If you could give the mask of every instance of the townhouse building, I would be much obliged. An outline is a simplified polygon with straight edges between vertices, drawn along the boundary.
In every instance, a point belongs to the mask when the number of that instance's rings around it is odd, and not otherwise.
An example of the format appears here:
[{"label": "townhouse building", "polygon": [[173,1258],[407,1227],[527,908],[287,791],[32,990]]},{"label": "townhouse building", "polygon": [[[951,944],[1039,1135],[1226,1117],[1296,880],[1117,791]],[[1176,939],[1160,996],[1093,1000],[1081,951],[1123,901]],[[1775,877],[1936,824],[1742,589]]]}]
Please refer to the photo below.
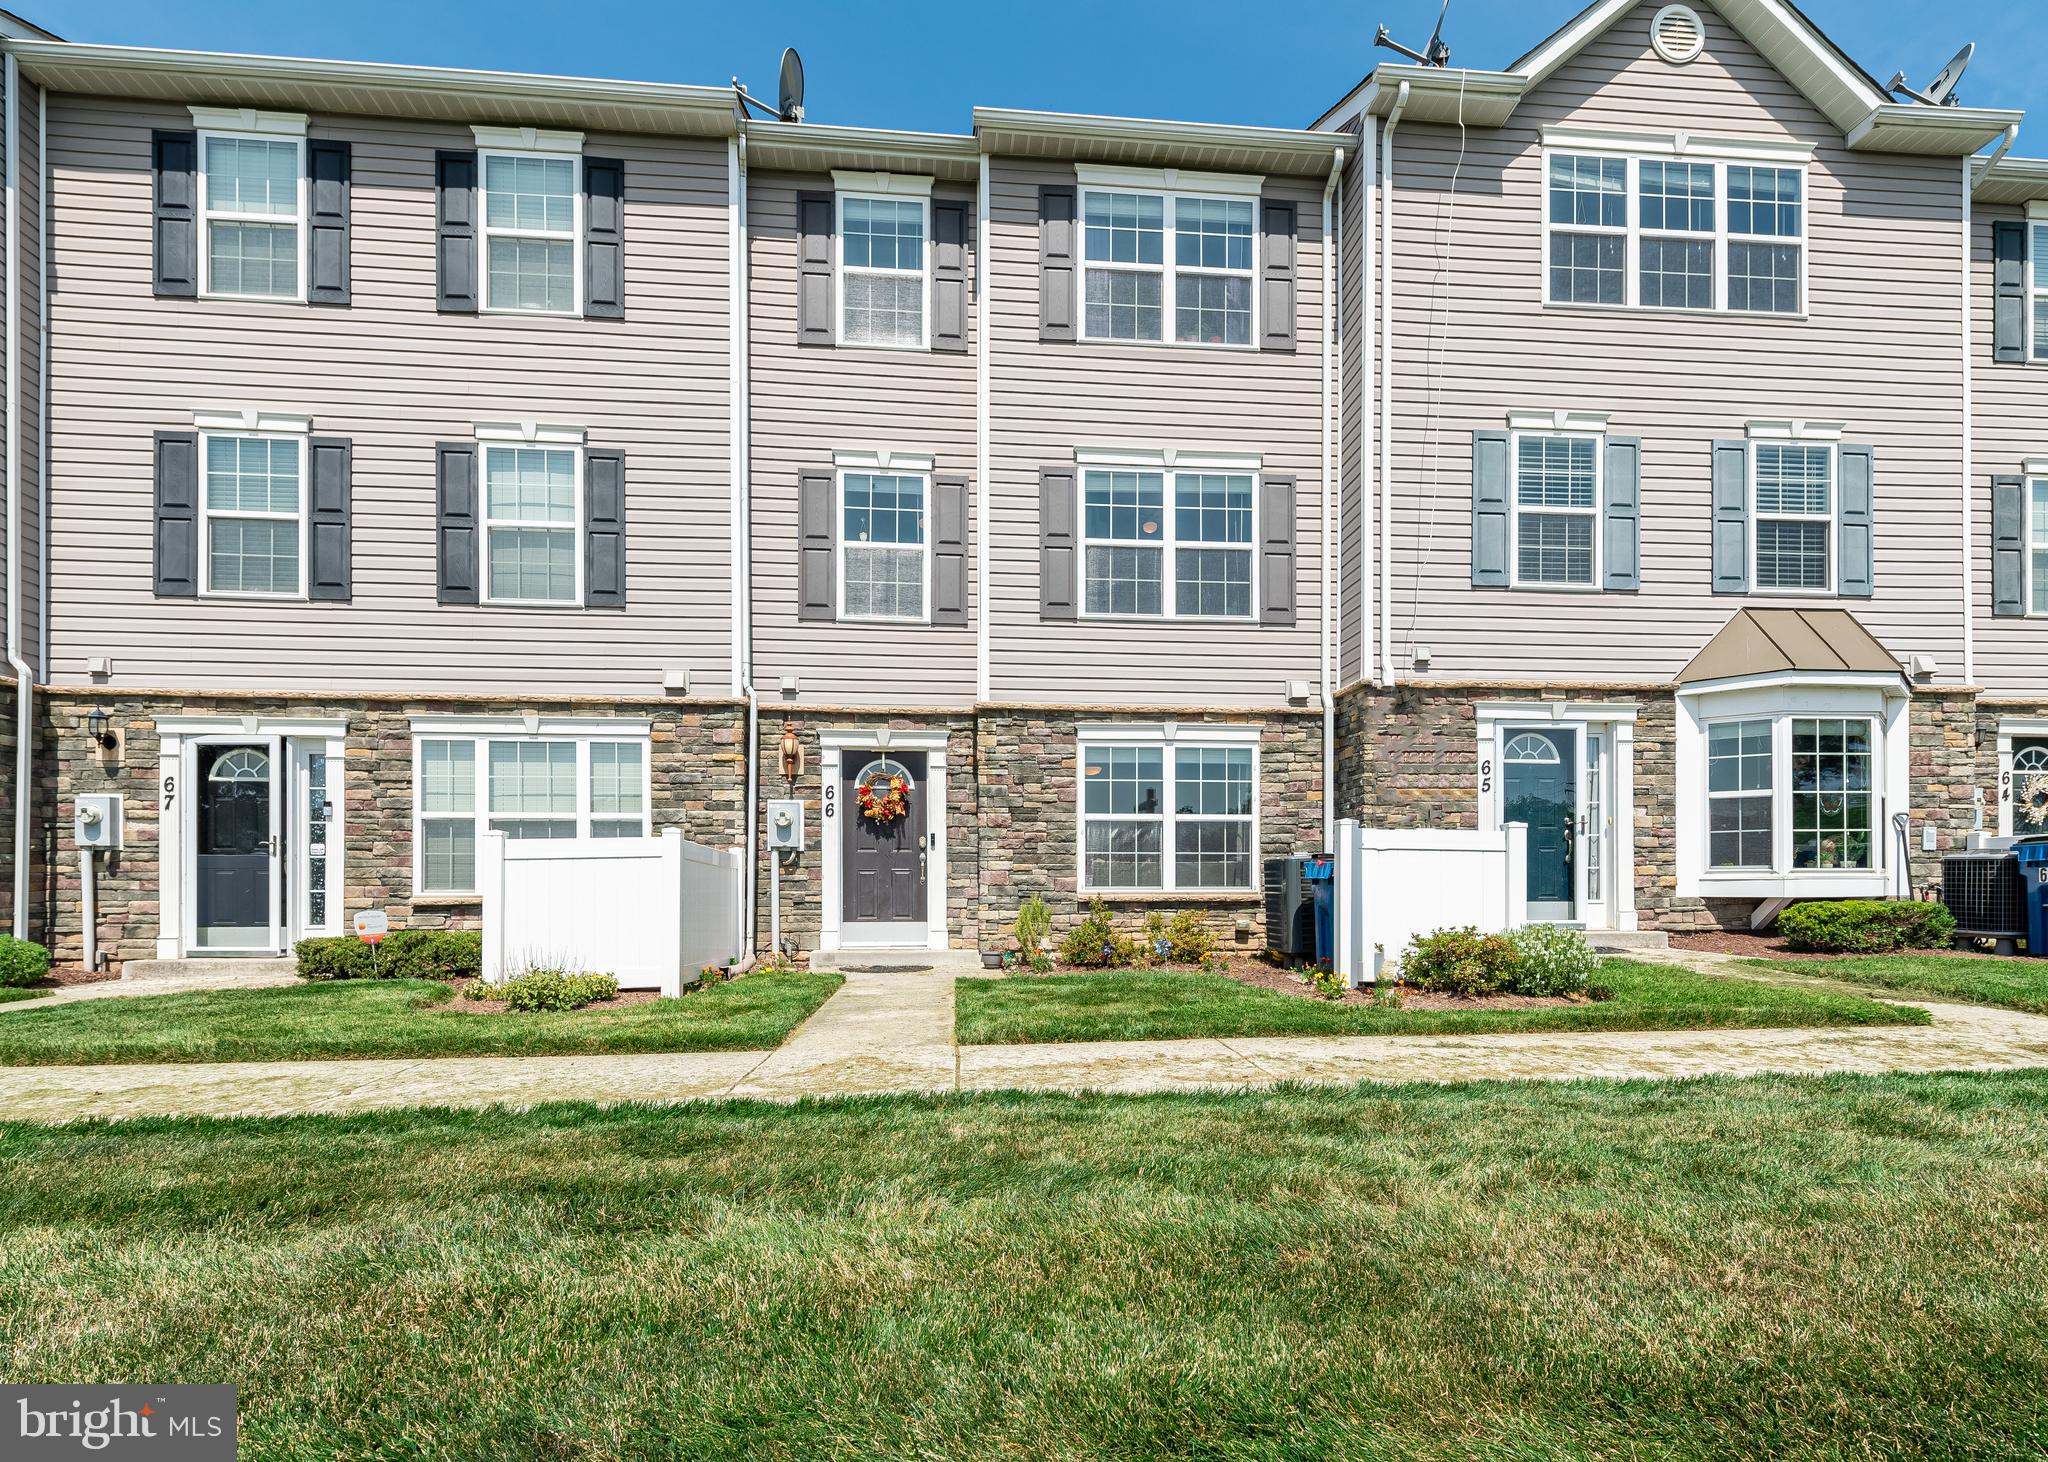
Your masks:
[{"label": "townhouse building", "polygon": [[[1748,924],[1789,898],[1912,890],[1964,835],[2048,817],[2048,597],[2048,166],[2008,155],[2019,113],[1896,102],[1783,0],[1601,1],[1505,71],[1383,65],[1306,129],[979,109],[957,136],[749,118],[729,89],[71,44],[5,17],[5,438],[7,916],[75,959],[83,928],[69,808],[85,792],[124,795],[125,847],[99,866],[98,943],[114,961],[274,953],[372,907],[411,927],[474,922],[478,837],[687,837],[749,850],[756,936],[818,949],[998,947],[1020,901],[1199,910],[1248,942],[1262,936],[1261,861],[1324,846],[1339,815],[1389,825],[1530,826],[1530,914],[1619,932]],[[768,853],[763,805],[804,801],[806,848]]]}]

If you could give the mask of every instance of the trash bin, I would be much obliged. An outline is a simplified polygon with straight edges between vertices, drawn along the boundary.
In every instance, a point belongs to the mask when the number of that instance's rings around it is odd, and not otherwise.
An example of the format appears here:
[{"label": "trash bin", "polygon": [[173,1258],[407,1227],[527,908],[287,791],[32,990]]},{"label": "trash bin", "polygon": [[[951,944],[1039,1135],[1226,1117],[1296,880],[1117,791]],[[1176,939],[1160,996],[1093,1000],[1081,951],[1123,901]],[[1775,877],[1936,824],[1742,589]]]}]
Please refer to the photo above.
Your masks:
[{"label": "trash bin", "polygon": [[1317,856],[1304,861],[1302,872],[1303,885],[1313,909],[1314,952],[1317,965],[1330,968],[1334,960],[1334,859],[1328,856]]},{"label": "trash bin", "polygon": [[2048,958],[2048,838],[2035,838],[2015,843],[2012,851],[2018,862],[2025,889],[2027,913],[2027,955],[2038,958]]}]

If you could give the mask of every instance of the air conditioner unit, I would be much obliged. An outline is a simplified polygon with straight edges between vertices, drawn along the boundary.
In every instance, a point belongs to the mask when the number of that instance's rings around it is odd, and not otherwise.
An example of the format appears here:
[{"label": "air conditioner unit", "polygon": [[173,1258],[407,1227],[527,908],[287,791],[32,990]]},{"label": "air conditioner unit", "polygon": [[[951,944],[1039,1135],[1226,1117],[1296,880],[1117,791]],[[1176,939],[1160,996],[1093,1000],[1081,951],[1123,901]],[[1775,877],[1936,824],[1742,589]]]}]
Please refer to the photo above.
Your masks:
[{"label": "air conditioner unit", "polygon": [[1328,956],[1318,943],[1327,943],[1327,932],[1319,942],[1318,912],[1327,928],[1330,882],[1333,876],[1333,860],[1326,855],[1296,855],[1266,859],[1264,868],[1267,944],[1270,951],[1289,959],[1314,960]]},{"label": "air conditioner unit", "polygon": [[2009,851],[1975,851],[1947,854],[1943,859],[1943,902],[1955,917],[1959,936],[1992,939],[2008,944],[2024,937],[2027,931],[2026,891],[2017,857]]}]

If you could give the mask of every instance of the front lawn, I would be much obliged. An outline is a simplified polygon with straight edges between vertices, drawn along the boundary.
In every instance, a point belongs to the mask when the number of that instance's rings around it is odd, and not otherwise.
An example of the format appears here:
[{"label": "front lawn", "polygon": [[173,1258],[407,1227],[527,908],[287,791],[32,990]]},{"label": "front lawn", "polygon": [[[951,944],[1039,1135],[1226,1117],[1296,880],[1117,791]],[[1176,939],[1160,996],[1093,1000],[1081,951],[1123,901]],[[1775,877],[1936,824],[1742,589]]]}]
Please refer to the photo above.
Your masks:
[{"label": "front lawn", "polygon": [[228,990],[86,1001],[0,1016],[0,1065],[248,1061],[389,1057],[512,1056],[771,1049],[843,983],[839,975],[795,971],[752,975],[677,999],[552,1014],[486,1014],[463,1010],[448,985],[433,981],[338,980],[267,989]]},{"label": "front lawn", "polygon": [[1888,1005],[1855,995],[1616,959],[1605,961],[1599,979],[1615,991],[1610,1001],[1527,1009],[1411,1010],[1335,1004],[1254,987],[1221,975],[1141,970],[959,980],[957,986],[957,1038],[963,1045],[1259,1036],[1447,1034],[1926,1023],[1925,1012]]},{"label": "front lawn", "polygon": [[238,1122],[159,1120],[0,1130],[0,1350],[13,1383],[158,1378],[239,1384],[243,1458],[984,1458],[2037,1457],[2048,1435],[2048,1073],[2014,1075],[1392,1088],[1126,1098],[1029,1095],[479,1113],[422,1112]]},{"label": "front lawn", "polygon": [[1930,999],[1995,1005],[2048,1015],[2048,959],[2016,958],[1977,958],[1947,955],[1894,955],[1815,959],[1758,961],[1770,968],[1913,994]]}]

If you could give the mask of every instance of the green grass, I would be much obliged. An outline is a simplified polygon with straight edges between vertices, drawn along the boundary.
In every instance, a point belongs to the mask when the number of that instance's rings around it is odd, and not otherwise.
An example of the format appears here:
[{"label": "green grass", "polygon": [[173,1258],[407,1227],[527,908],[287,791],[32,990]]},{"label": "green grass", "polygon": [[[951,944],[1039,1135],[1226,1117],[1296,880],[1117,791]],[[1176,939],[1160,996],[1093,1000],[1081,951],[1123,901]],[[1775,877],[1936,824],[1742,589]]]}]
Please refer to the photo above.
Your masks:
[{"label": "green grass", "polygon": [[1756,961],[1773,969],[1909,993],[1935,999],[2001,1006],[2048,1015],[2048,959],[1983,959],[1940,955],[1851,956],[1841,959]]},{"label": "green grass", "polygon": [[50,993],[46,990],[39,988],[25,988],[0,986],[0,1003],[4,1003],[35,998]]},{"label": "green grass", "polygon": [[775,1047],[843,982],[838,975],[800,971],[756,974],[671,1001],[642,1003],[607,1011],[489,1015],[464,1011],[447,984],[429,981],[330,981],[267,989],[186,993],[80,1002],[0,1017],[0,1065],[406,1057],[509,1056],[766,1049]]},{"label": "green grass", "polygon": [[2048,1073],[2014,1075],[1356,1089],[1138,1098],[1011,1096],[312,1118],[0,1128],[0,1350],[11,1382],[159,1379],[239,1384],[244,1459],[821,1458],[1658,1458],[2037,1457],[2048,1435]]},{"label": "green grass", "polygon": [[1616,993],[1612,1001],[1524,1010],[1400,1010],[1328,1003],[1246,985],[1226,976],[1143,970],[959,980],[957,986],[957,1036],[964,1045],[1253,1036],[1443,1034],[1925,1023],[1925,1013],[1883,1004],[1854,994],[1715,975],[1618,959],[1606,961],[1599,979]]}]

